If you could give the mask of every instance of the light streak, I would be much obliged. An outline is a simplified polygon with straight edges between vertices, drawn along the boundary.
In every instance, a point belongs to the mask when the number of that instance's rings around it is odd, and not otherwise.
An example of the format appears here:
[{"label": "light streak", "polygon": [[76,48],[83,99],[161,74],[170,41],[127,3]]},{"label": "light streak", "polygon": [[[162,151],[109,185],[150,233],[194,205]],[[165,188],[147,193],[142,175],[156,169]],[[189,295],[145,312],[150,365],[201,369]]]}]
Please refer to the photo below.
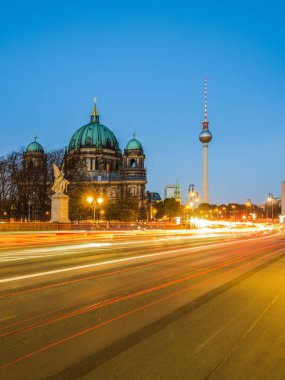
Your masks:
[{"label": "light streak", "polygon": [[204,245],[197,247],[190,247],[166,251],[157,253],[141,255],[124,258],[111,260],[89,264],[64,268],[42,272],[19,276],[6,278],[0,280],[0,283],[4,283],[13,282],[26,279],[61,273],[79,270],[98,267],[114,264],[133,261],[137,260],[166,255],[182,252],[188,251],[199,250],[211,247],[228,245],[246,242],[254,240],[263,239],[273,237],[271,236],[263,236],[259,238],[252,238],[228,242],[209,244],[211,245]]},{"label": "light streak", "polygon": [[[12,331],[6,333],[0,334],[0,338],[2,338],[19,333],[37,328],[69,318],[73,317],[90,312],[109,305],[114,303],[118,303],[125,300],[126,297],[132,298],[138,296],[141,291],[145,294],[146,289],[127,296],[119,297],[115,296],[110,299],[107,299],[103,301],[83,306],[70,312],[53,317],[47,320],[36,323],[35,324]],[[257,252],[264,248],[261,248],[250,251],[247,250],[241,250],[241,254],[237,256],[236,253],[234,254],[226,260],[223,260],[218,266],[213,262],[214,270],[222,265],[227,264],[226,266],[241,261],[236,259],[244,258],[247,259],[256,256],[256,254],[252,254],[252,252]],[[186,272],[189,270],[184,267],[184,269],[170,275],[169,274],[152,278],[148,280],[140,282],[140,283],[136,285],[141,285],[145,284],[166,278],[170,278]],[[189,279],[201,276],[206,273],[204,271],[200,271],[184,278],[172,281],[162,284],[163,287],[172,285],[177,283],[177,282],[189,280]],[[125,286],[117,290],[118,293],[129,289],[129,286]],[[206,268],[210,271],[208,264],[204,264],[199,268],[200,270]],[[113,292],[101,295],[98,295],[98,297],[106,296],[110,296]],[[150,287],[150,292],[157,290],[155,287]],[[19,322],[18,325],[30,320],[29,318],[28,320]],[[2,328],[7,329],[9,325]],[[168,260],[164,260],[159,262],[160,263]],[[179,259],[177,257],[171,259]],[[242,252],[248,252],[245,254]],[[197,268],[191,268],[195,270]]]},{"label": "light streak", "polygon": [[147,303],[139,307],[133,309],[125,313],[119,315],[108,320],[92,326],[86,329],[80,331],[72,335],[66,337],[58,341],[52,343],[46,346],[44,346],[35,351],[31,352],[12,361],[4,364],[0,366],[0,369],[4,369],[20,362],[33,357],[38,354],[60,345],[64,343],[72,340],[78,337],[86,334],[99,328],[138,312],[156,304],[160,303],[166,300],[174,297],[199,286],[202,284],[215,280],[224,276],[242,267],[247,266],[253,262],[258,261],[266,257],[269,257],[279,252],[284,250],[284,247],[276,251],[257,258],[256,259],[237,267],[233,268],[228,271],[213,277],[204,280],[176,292]]},{"label": "light streak", "polygon": [[[200,267],[200,271],[179,279],[173,280],[167,283],[164,283],[155,287],[144,289],[129,295],[121,297],[114,296],[110,299],[83,306],[70,312],[53,317],[47,320],[36,323],[35,324],[12,331],[1,334],[0,337],[1,338],[37,328],[69,318],[84,314],[101,308],[113,304],[144,294],[155,291],[161,287],[163,288],[201,276],[221,268],[227,267],[232,264],[239,263],[257,256],[259,255],[259,251],[265,249],[262,247],[248,251],[247,247],[244,249],[239,249],[239,255],[235,252],[226,260],[224,260],[217,264],[213,263],[211,267],[206,263]],[[187,272],[189,268],[185,268],[170,275],[159,276],[142,282],[136,285],[141,285],[160,280],[164,278],[171,277]],[[29,317],[29,319],[3,327],[1,330],[33,320]],[[267,247],[267,249],[272,248],[276,248],[285,244],[281,243]],[[117,289],[118,293],[129,289],[129,286]],[[174,258],[168,259],[158,262],[161,263],[180,258],[182,256]],[[113,295],[113,292],[97,296],[108,296]],[[149,266],[152,264],[144,264],[143,266]],[[45,313],[41,315],[42,316],[52,313]],[[56,310],[59,311],[64,310],[64,308]],[[39,319],[39,315],[33,319]],[[206,271],[203,269],[208,268]]]}]

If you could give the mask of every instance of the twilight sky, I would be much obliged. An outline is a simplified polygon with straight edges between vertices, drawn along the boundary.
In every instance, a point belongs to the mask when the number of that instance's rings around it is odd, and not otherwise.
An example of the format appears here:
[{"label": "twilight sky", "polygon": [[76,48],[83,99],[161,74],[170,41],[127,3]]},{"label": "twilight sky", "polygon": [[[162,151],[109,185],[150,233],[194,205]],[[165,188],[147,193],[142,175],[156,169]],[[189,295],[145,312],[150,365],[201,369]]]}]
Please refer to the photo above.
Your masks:
[{"label": "twilight sky", "polygon": [[280,195],[281,180],[285,179],[284,156],[285,130],[284,126],[285,78],[285,25],[284,20],[285,6],[283,1],[251,0],[225,1],[155,1],[95,1],[28,1],[1,2],[0,23],[0,108],[0,156],[27,145],[37,132],[39,142],[48,150],[66,146],[75,130],[88,122],[92,108],[92,97],[96,96],[101,121],[115,133],[122,150],[135,131],[145,150],[148,173],[148,189],[163,194],[164,186],[179,181],[185,199],[189,183],[194,183],[198,191],[202,190],[202,144],[198,141],[203,115],[203,77],[208,75],[208,116],[213,139],[209,147],[209,197],[211,203],[243,202],[248,198],[257,203],[262,203],[270,191],[275,197]]}]

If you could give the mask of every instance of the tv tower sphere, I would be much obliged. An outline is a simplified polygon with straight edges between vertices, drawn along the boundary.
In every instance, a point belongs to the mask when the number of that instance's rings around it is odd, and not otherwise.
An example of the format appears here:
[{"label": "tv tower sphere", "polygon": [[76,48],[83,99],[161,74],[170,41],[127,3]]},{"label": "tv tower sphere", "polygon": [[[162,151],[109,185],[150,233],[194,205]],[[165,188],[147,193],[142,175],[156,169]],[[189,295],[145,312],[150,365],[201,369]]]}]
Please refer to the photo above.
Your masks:
[{"label": "tv tower sphere", "polygon": [[200,133],[199,138],[199,140],[203,143],[207,143],[211,142],[212,138],[212,135],[210,131],[208,130],[204,130]]},{"label": "tv tower sphere", "polygon": [[207,78],[205,78],[204,85],[204,120],[202,123],[202,127],[203,127],[202,131],[199,136],[199,139],[203,145],[203,178],[202,193],[202,197],[201,202],[204,203],[209,203],[208,190],[208,145],[211,141],[212,139],[212,135],[210,131],[209,130],[209,123],[207,117]]}]

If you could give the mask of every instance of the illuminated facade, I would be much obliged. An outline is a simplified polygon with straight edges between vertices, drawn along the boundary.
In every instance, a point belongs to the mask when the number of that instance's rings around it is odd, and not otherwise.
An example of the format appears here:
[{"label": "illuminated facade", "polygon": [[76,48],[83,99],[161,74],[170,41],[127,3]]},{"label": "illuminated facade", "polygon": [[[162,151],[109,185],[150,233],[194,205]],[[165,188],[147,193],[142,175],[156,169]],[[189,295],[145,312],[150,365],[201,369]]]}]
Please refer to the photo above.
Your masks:
[{"label": "illuminated facade", "polygon": [[94,103],[94,107],[90,122],[77,130],[72,136],[68,146],[65,158],[65,170],[67,178],[71,181],[71,187],[80,187],[84,186],[97,192],[111,201],[117,199],[122,191],[135,197],[138,201],[140,209],[144,208],[146,177],[146,170],[144,166],[145,157],[142,145],[134,136],[127,144],[122,155],[119,144],[113,132],[107,127],[100,122],[96,107],[96,103]]},{"label": "illuminated facade", "polygon": [[[147,181],[146,174],[146,170],[144,166],[145,156],[142,144],[134,137],[127,143],[123,153],[120,149],[119,144],[113,132],[107,127],[101,123],[96,108],[96,103],[94,103],[94,107],[90,122],[77,130],[71,138],[64,157],[64,170],[66,177],[71,182],[69,189],[75,193],[79,190],[85,188],[96,193],[101,195],[111,202],[123,196],[133,196],[138,202],[141,217],[145,209],[145,188]],[[29,144],[24,155],[25,165],[32,172],[46,164],[46,156],[43,147],[36,140]]]}]

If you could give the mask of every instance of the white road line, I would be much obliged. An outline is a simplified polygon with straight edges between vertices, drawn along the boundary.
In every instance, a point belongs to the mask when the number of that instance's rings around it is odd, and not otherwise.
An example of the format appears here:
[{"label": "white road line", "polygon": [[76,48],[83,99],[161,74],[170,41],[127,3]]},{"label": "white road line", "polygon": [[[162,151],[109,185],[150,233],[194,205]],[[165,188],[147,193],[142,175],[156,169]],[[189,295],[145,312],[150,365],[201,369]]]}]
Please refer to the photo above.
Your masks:
[{"label": "white road line", "polygon": [[[103,266],[111,264],[121,263],[125,262],[151,258],[151,257],[155,257],[167,255],[175,253],[182,252],[197,250],[201,250],[214,247],[235,244],[268,238],[276,237],[276,235],[267,236],[260,238],[254,238],[237,241],[226,242],[200,246],[199,247],[187,248],[166,251],[157,253],[142,255],[135,256],[124,258],[111,260],[89,264],[64,268],[61,269],[35,273],[26,275],[7,278],[1,279],[0,283],[5,283],[17,281],[32,278],[55,274],[72,271]],[[278,236],[281,232],[279,230]]]}]

